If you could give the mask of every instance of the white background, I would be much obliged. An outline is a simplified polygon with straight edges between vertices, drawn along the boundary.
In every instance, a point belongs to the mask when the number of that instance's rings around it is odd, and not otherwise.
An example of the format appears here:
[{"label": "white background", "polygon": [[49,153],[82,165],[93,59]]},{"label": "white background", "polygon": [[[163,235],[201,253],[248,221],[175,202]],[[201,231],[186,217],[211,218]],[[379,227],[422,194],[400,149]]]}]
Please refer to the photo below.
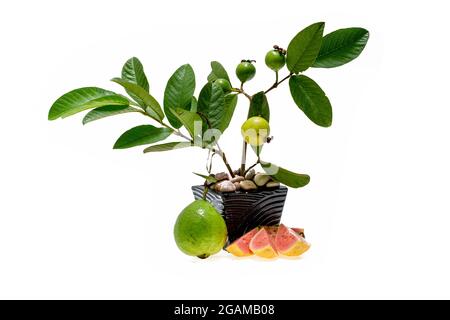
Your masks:
[{"label": "white background", "polygon": [[[450,108],[448,101],[449,18],[444,1],[290,1],[204,1],[41,1],[3,1],[0,5],[1,50],[0,177],[0,298],[196,298],[450,298],[449,124]],[[235,260],[224,252],[204,261],[180,254],[173,240],[172,229],[178,213],[192,200],[190,185],[201,182],[190,172],[203,171],[207,153],[197,149],[144,155],[141,148],[112,151],[114,140],[125,130],[148,121],[135,115],[125,115],[82,126],[81,115],[48,123],[46,115],[52,102],[62,94],[77,87],[96,86],[122,91],[108,79],[119,75],[123,63],[132,55],[140,58],[146,69],[153,95],[161,100],[166,81],[180,64],[191,63],[197,74],[197,94],[209,71],[209,60],[220,60],[233,76],[235,64],[245,57],[257,60],[257,77],[247,85],[250,93],[270,86],[273,76],[263,63],[264,54],[274,44],[285,46],[300,29],[316,21],[326,21],[326,33],[342,27],[361,26],[371,30],[370,40],[361,57],[342,68],[309,70],[305,73],[315,79],[328,94],[334,107],[334,126],[326,129],[313,125],[292,102],[286,85],[270,93],[274,142],[264,150],[264,158],[295,171],[309,173],[313,179],[305,189],[290,190],[282,221],[287,225],[304,227],[313,247],[302,259],[265,261],[254,259]],[[222,143],[235,167],[240,158],[240,126],[246,114],[246,102],[241,98],[234,121]]]}]

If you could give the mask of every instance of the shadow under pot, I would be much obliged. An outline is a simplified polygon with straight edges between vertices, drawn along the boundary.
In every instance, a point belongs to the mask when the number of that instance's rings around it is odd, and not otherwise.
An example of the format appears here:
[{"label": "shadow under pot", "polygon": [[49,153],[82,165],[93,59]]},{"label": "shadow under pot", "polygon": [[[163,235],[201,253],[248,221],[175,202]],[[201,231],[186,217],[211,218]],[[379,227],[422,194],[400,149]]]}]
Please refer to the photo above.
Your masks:
[{"label": "shadow under pot", "polygon": [[[238,191],[226,193],[213,191],[209,191],[206,198],[217,210],[223,217],[226,223],[228,231],[228,244],[229,244],[254,228],[260,226],[270,226],[280,224],[282,213],[288,190],[284,185],[274,189],[267,189],[248,192],[244,191]],[[195,198],[196,199],[202,199],[204,187],[200,185],[191,187]]]}]

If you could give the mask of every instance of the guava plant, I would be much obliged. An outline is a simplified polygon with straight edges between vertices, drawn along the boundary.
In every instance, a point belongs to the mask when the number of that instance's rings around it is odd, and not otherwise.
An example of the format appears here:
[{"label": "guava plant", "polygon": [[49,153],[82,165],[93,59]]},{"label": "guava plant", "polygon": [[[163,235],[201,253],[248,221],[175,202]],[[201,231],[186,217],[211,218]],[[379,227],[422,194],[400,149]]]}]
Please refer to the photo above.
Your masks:
[{"label": "guava plant", "polygon": [[[231,80],[225,68],[217,61],[211,62],[211,71],[197,98],[195,95],[196,79],[193,68],[188,64],[183,65],[177,69],[169,79],[166,86],[162,106],[151,93],[149,82],[140,61],[134,57],[128,60],[123,67],[121,76],[111,80],[124,88],[128,96],[96,87],[85,87],[68,92],[55,101],[48,114],[49,121],[67,117],[89,109],[83,120],[84,124],[111,116],[128,113],[139,113],[156,124],[145,124],[132,128],[121,135],[114,144],[115,150],[145,145],[151,145],[144,149],[144,153],[162,152],[181,148],[196,147],[206,149],[212,155],[219,155],[232,178],[235,175],[219,142],[221,134],[228,128],[236,108],[239,95],[248,100],[247,120],[242,126],[242,159],[239,170],[241,177],[251,168],[259,164],[273,179],[293,188],[302,187],[309,183],[310,177],[305,174],[298,174],[262,160],[261,155],[263,145],[271,140],[270,133],[270,109],[267,95],[288,80],[291,95],[295,104],[316,126],[329,127],[332,123],[332,109],[329,99],[318,84],[303,73],[310,68],[334,68],[345,64],[358,57],[363,50],[369,38],[369,32],[362,28],[350,28],[340,29],[323,36],[325,23],[319,21],[298,32],[285,49],[275,45],[265,56],[265,63],[274,73],[275,80],[267,89],[251,94],[245,90],[245,83],[254,78],[256,73],[256,61],[249,59],[242,60],[237,66],[235,72],[239,82]],[[257,162],[248,168],[246,162],[248,145],[250,145],[257,155]],[[171,136],[178,137],[177,141],[159,143]]]}]

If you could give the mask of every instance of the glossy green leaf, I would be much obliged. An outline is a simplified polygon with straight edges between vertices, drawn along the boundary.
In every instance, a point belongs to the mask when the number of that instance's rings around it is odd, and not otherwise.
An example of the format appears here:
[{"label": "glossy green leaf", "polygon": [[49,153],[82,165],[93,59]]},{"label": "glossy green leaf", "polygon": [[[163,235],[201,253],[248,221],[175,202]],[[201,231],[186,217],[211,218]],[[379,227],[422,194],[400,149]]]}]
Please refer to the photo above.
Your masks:
[{"label": "glossy green leaf", "polygon": [[134,94],[142,100],[145,106],[152,109],[157,117],[156,119],[160,120],[164,119],[164,114],[159,103],[158,104],[157,100],[141,87],[136,84],[120,78],[113,78],[111,81],[115,82]]},{"label": "glossy green leaf", "polygon": [[113,105],[111,106],[105,106],[94,109],[87,113],[83,119],[83,124],[98,120],[103,118],[121,114],[133,112],[139,112],[139,110],[135,108],[128,106]]},{"label": "glossy green leaf", "polygon": [[149,107],[145,107],[144,112],[152,118],[158,121],[160,117],[160,115],[153,110],[153,109]]},{"label": "glossy green leaf", "polygon": [[208,76],[207,78],[209,82],[213,82],[218,79],[225,79],[229,81],[231,83],[230,79],[227,72],[223,66],[217,61],[212,61],[211,64],[211,72]]},{"label": "glossy green leaf", "polygon": [[369,33],[366,29],[353,27],[355,28],[351,28],[339,29],[323,37],[322,46],[313,67],[322,68],[331,68],[343,65],[353,60],[359,56],[365,47],[369,38]]},{"label": "glossy green leaf", "polygon": [[149,125],[143,125],[132,128],[121,135],[114,145],[114,149],[123,149],[137,146],[142,145],[149,144],[160,141],[165,139],[173,133],[173,130],[164,127],[160,128]]},{"label": "glossy green leaf", "polygon": [[147,78],[145,74],[143,66],[139,59],[135,57],[132,57],[125,63],[122,69],[122,79],[129,81],[138,85],[144,89],[148,92],[149,90],[149,83]]},{"label": "glossy green leaf", "polygon": [[220,128],[222,120],[224,116],[225,112],[225,98],[224,93],[222,89],[218,84],[212,83],[207,83],[202,89],[200,93],[197,108],[197,112],[206,118],[208,123],[208,127],[217,129]]},{"label": "glossy green leaf", "polygon": [[193,112],[197,112],[197,106],[198,102],[196,98],[194,97],[192,97],[191,102],[190,111]]},{"label": "glossy green leaf", "polygon": [[175,109],[169,109],[172,113],[178,120],[187,130],[192,138],[196,137],[195,136],[195,131],[196,123],[200,123],[199,128],[202,128],[202,119],[197,113],[189,111],[179,108]]},{"label": "glossy green leaf", "polygon": [[314,64],[322,44],[322,39],[325,23],[323,22],[318,22],[307,27],[298,33],[291,41],[288,47],[287,52],[286,62],[288,70],[292,73],[296,73],[303,72]]},{"label": "glossy green leaf", "polygon": [[[146,91],[149,92],[149,84],[146,76],[144,70],[142,63],[136,57],[132,57],[125,63],[122,69],[122,79],[126,80],[132,83],[136,84],[141,87]],[[130,90],[126,90],[129,95],[139,104],[144,107],[144,102]]]},{"label": "glossy green leaf", "polygon": [[171,114],[171,109],[175,109],[180,108],[186,110],[190,110],[191,106],[192,98],[195,88],[195,76],[194,71],[189,64],[185,64],[177,69],[169,79],[165,89],[164,98],[164,111],[171,125],[176,128],[180,128],[182,124],[175,115]]},{"label": "glossy green leaf", "polygon": [[268,121],[270,121],[270,110],[266,95],[263,91],[257,93],[252,97],[248,114],[248,118],[255,117],[253,116],[258,116],[262,117]]},{"label": "glossy green leaf", "polygon": [[261,166],[267,174],[277,181],[290,187],[295,188],[303,187],[307,185],[310,181],[309,175],[295,173],[270,163],[262,162]]},{"label": "glossy green leaf", "polygon": [[318,84],[311,79],[303,75],[291,76],[289,83],[291,94],[294,101],[301,110],[305,113],[308,118],[316,124],[323,127],[329,127],[332,123],[332,108],[328,98]]},{"label": "glossy green leaf", "polygon": [[218,129],[223,133],[228,127],[232,119],[238,100],[238,95],[236,94],[229,94],[225,96],[225,112],[220,125]]},{"label": "glossy green leaf", "polygon": [[113,92],[95,87],[85,87],[68,92],[56,100],[51,107],[49,111],[48,118],[50,120],[54,120],[60,118],[64,118],[82,111],[108,105],[115,105],[128,106],[130,102],[126,98]]},{"label": "glossy green leaf", "polygon": [[216,183],[218,180],[213,176],[204,175],[199,173],[194,172],[192,173],[200,177],[201,177],[207,181],[207,183],[212,184],[212,183]]},{"label": "glossy green leaf", "polygon": [[168,143],[156,145],[151,146],[144,149],[144,153],[157,152],[171,151],[172,150],[190,147],[194,146],[193,145],[193,144],[189,142],[172,142]]}]

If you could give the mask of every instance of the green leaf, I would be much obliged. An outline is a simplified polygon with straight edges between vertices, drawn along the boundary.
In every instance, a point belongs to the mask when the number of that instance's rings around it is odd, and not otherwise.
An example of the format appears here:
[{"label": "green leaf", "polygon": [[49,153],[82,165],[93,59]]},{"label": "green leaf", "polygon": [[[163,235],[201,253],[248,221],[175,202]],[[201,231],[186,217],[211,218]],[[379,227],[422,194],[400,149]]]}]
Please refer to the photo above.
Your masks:
[{"label": "green leaf", "polygon": [[210,184],[218,182],[218,181],[214,176],[210,176],[197,173],[193,172],[193,174],[194,174],[205,179],[207,182],[208,183]]},{"label": "green leaf", "polygon": [[288,70],[292,73],[296,73],[303,72],[314,64],[322,44],[322,39],[325,22],[318,22],[307,27],[298,33],[291,41],[288,47],[286,61]]},{"label": "green leaf", "polygon": [[365,47],[369,37],[369,33],[366,29],[353,27],[355,28],[351,28],[339,29],[323,37],[323,43],[313,67],[322,68],[331,68],[343,65],[353,60],[359,56]]},{"label": "green leaf", "polygon": [[191,100],[191,104],[190,109],[191,112],[197,112],[197,106],[198,102],[196,98],[193,96]]},{"label": "green leaf", "polygon": [[[172,113],[187,130],[192,138],[196,137],[195,136],[195,124],[196,122],[202,124],[202,120],[201,118],[197,113],[189,111],[179,108],[175,109],[169,109]],[[201,129],[202,125],[200,125]]]},{"label": "green leaf", "polygon": [[248,114],[248,118],[255,117],[253,116],[258,116],[262,117],[268,121],[270,120],[270,111],[269,106],[266,95],[265,95],[264,91],[262,91],[257,93],[252,97]]},{"label": "green leaf", "polygon": [[[122,69],[122,79],[130,82],[142,87],[145,91],[149,92],[149,84],[146,75],[145,75],[143,66],[137,57],[132,57],[125,63]],[[144,106],[144,102],[136,95],[131,91],[127,89],[127,92],[139,105]]]},{"label": "green leaf", "polygon": [[157,122],[160,117],[159,114],[156,113],[153,109],[149,107],[145,107],[145,110],[144,110],[146,114],[150,116],[152,118],[157,120]]},{"label": "green leaf", "polygon": [[148,92],[149,90],[149,84],[146,76],[144,70],[143,66],[139,59],[135,57],[132,57],[125,63],[122,69],[122,79],[137,84]]},{"label": "green leaf", "polygon": [[277,181],[286,185],[293,188],[297,188],[306,186],[310,181],[309,175],[295,173],[270,163],[262,162],[261,165],[265,172]]},{"label": "green leaf", "polygon": [[225,96],[225,112],[221,123],[219,128],[218,129],[223,133],[228,127],[232,119],[238,100],[238,95],[236,94],[229,94]]},{"label": "green leaf", "polygon": [[222,120],[224,116],[225,112],[225,100],[224,93],[222,89],[218,84],[214,83],[207,83],[202,89],[200,93],[197,108],[197,112],[206,117],[208,121],[208,125],[213,129],[217,129],[220,128]]},{"label": "green leaf", "polygon": [[113,92],[95,87],[84,87],[86,88],[81,88],[68,92],[55,101],[49,110],[48,119],[53,120],[60,118],[64,118],[85,110],[92,109],[103,106],[112,105],[128,106],[130,102],[126,98]]},{"label": "green leaf", "polygon": [[137,146],[142,145],[149,144],[163,140],[173,133],[173,130],[164,127],[162,128],[158,128],[151,125],[143,125],[132,128],[121,135],[114,145],[114,149],[123,149]]},{"label": "green leaf", "polygon": [[94,109],[87,113],[83,119],[83,124],[87,124],[87,123],[107,117],[125,113],[135,112],[139,112],[139,110],[129,106],[111,105],[113,106],[105,106]]},{"label": "green leaf", "polygon": [[156,119],[160,121],[164,118],[164,114],[162,110],[160,105],[154,97],[150,95],[147,91],[138,85],[123,79],[119,78],[114,78],[110,80],[124,87],[128,91],[132,92],[134,94],[142,100],[145,106],[150,108],[154,111],[154,115],[158,115]]},{"label": "green leaf", "polygon": [[171,142],[169,143],[168,143],[156,145],[151,146],[144,149],[144,153],[157,152],[169,151],[177,149],[185,148],[193,146],[193,144],[189,142]]},{"label": "green leaf", "polygon": [[305,113],[308,118],[316,124],[323,127],[329,127],[332,123],[332,108],[328,98],[318,84],[311,79],[303,75],[293,76],[289,79],[289,84],[292,97],[297,106]]},{"label": "green leaf", "polygon": [[189,64],[185,64],[177,69],[168,81],[164,95],[164,111],[171,125],[176,128],[180,128],[181,124],[177,117],[171,113],[171,109],[175,109],[180,108],[186,110],[190,110],[193,95],[195,88],[195,76],[194,71]]},{"label": "green leaf", "polygon": [[211,72],[208,76],[207,78],[208,82],[213,82],[218,79],[225,79],[229,81],[231,84],[231,82],[226,70],[225,69],[218,61],[212,61],[211,63],[211,67],[212,71]]}]

